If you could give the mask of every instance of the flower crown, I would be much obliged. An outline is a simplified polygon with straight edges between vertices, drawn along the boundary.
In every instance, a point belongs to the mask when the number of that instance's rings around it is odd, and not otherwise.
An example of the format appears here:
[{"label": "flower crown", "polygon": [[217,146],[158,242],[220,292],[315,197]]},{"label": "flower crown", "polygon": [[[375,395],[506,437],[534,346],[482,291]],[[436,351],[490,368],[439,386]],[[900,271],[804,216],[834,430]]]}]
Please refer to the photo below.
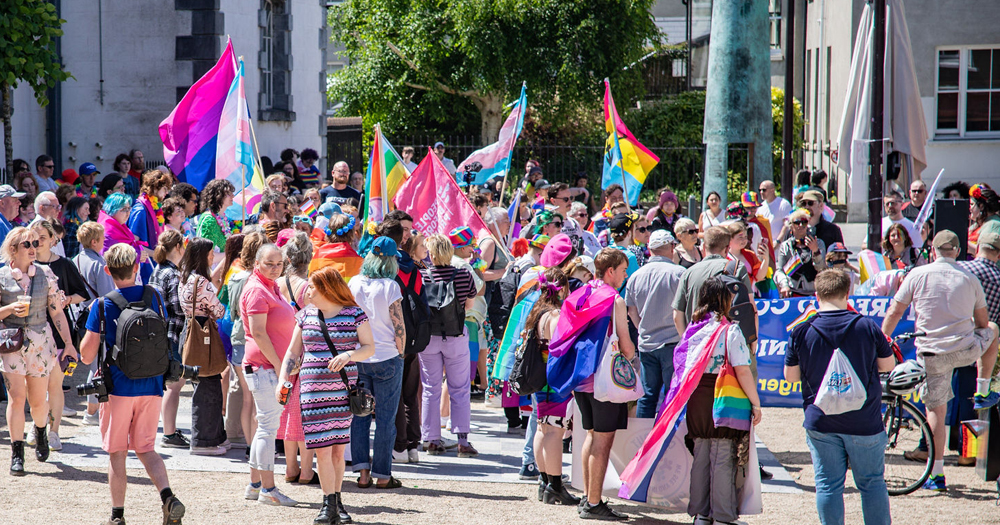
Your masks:
[{"label": "flower crown", "polygon": [[344,226],[334,231],[329,228],[330,227],[325,228],[325,233],[329,236],[333,236],[334,234],[339,237],[343,237],[350,231],[353,229],[356,223],[356,219],[353,215],[349,217],[349,222]]},{"label": "flower crown", "polygon": [[982,199],[984,198],[982,194],[983,184],[977,183],[970,188],[969,193],[969,197],[976,199]]}]

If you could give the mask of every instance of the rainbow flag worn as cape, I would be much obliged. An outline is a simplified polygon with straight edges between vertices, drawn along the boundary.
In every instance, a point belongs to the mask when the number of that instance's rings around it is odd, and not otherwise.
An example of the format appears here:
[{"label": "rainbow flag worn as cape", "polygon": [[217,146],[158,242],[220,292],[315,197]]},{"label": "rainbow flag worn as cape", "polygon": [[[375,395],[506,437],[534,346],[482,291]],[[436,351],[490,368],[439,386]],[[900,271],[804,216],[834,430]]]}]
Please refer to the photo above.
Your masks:
[{"label": "rainbow flag worn as cape", "polygon": [[609,79],[604,80],[606,88],[604,99],[604,116],[607,135],[602,181],[602,190],[615,183],[622,185],[631,206],[637,206],[640,192],[648,174],[656,165],[660,159],[638,141],[621,120],[617,112],[611,93]]},{"label": "rainbow flag worn as cape", "polygon": [[360,269],[364,259],[347,243],[328,243],[322,245],[316,252],[309,265],[309,275],[320,269],[328,266],[332,266],[338,270],[343,278],[347,281],[354,276],[360,274]]},{"label": "rainbow flag worn as cape", "polygon": [[511,373],[515,357],[515,350],[521,333],[525,326],[528,315],[540,296],[540,292],[536,290],[518,302],[512,310],[501,341],[500,347],[490,374],[490,378],[506,381]]}]

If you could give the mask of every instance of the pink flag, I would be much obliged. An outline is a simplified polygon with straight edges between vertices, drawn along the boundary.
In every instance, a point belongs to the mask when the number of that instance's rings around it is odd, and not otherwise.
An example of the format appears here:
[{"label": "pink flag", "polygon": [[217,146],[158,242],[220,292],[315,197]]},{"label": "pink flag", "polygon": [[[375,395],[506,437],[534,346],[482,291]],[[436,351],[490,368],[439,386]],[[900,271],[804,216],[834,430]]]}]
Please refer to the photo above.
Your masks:
[{"label": "pink flag", "polygon": [[454,229],[461,226],[468,226],[475,232],[488,228],[437,156],[429,149],[427,154],[405,182],[400,187],[394,201],[397,209],[405,211],[413,217],[414,228],[428,234],[438,233],[447,235]]}]

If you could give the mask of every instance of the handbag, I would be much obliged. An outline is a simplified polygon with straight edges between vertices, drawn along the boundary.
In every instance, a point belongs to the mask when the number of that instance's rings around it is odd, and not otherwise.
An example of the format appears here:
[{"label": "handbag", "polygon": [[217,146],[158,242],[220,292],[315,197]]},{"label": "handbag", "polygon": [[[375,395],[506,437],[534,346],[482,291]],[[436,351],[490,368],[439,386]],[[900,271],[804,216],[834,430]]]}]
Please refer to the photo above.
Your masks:
[{"label": "handbag", "polygon": [[[0,323],[3,328],[0,328],[0,354],[9,354],[17,352],[21,350],[25,343],[25,332],[23,327],[7,328],[5,324]],[[30,283],[28,293],[29,297],[33,295],[33,290],[35,281],[34,277],[30,277]]]},{"label": "handbag", "polygon": [[751,426],[752,413],[752,405],[739,383],[728,355],[728,335],[724,341],[724,362],[717,376],[714,392],[714,397],[712,410],[713,420],[716,427],[726,427],[738,430],[749,431]]},{"label": "handbag", "polygon": [[546,372],[546,364],[539,349],[539,342],[534,331],[527,329],[522,332],[520,341],[515,354],[515,360],[508,380],[511,390],[518,395],[524,396],[533,394],[544,389],[547,383]]},{"label": "handbag", "polygon": [[[215,321],[210,320],[202,325],[193,314],[187,325],[187,335],[183,345],[182,358],[183,365],[200,367],[199,376],[204,377],[218,375],[224,372],[228,365],[226,357],[226,352]],[[197,313],[199,284],[198,279],[204,278],[199,276],[194,283],[192,313]]]},{"label": "handbag", "polygon": [[[357,382],[354,387],[350,386],[349,379],[344,368],[339,371],[343,382],[348,391],[348,397],[350,409],[353,415],[359,417],[368,417],[374,412],[376,401],[371,391]],[[339,354],[331,339],[325,318],[320,310],[317,307],[317,313],[323,335],[332,353]]]},{"label": "handbag", "polygon": [[610,324],[610,333],[605,346],[606,350],[602,356],[594,377],[594,398],[599,401],[615,403],[625,403],[638,400],[643,394],[643,390],[639,383],[638,374],[630,361],[621,354],[619,347],[619,339],[617,334],[614,310],[612,309],[612,320]]}]

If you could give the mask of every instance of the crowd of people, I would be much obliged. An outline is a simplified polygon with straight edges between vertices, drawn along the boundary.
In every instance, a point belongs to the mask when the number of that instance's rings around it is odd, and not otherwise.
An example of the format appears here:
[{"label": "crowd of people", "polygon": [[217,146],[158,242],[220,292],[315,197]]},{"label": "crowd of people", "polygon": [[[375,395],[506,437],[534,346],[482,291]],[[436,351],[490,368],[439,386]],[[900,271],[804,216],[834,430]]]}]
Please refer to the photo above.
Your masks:
[{"label": "crowd of people", "polygon": [[[896,191],[885,195],[882,250],[891,278],[863,283],[827,206],[826,173],[801,172],[794,205],[781,198],[770,180],[723,207],[721,195],[710,193],[699,216],[685,217],[676,193],[664,187],[646,212],[627,205],[622,187],[614,184],[592,195],[585,175],[569,183],[548,183],[540,163],[531,159],[513,191],[523,192],[517,210],[500,206],[511,199],[501,180],[470,188],[468,197],[488,228],[479,232],[465,225],[448,232],[419,231],[406,211],[391,210],[373,232],[364,231],[364,179],[341,160],[333,165],[329,182],[319,173],[315,150],[286,150],[268,172],[257,213],[230,214],[236,189],[226,180],[212,180],[202,189],[177,180],[165,165],[147,171],[141,150],[119,155],[104,178],[91,162],[55,177],[52,157],[38,156],[33,175],[27,163],[16,160],[13,185],[0,185],[0,311],[7,343],[0,342],[12,454],[11,475],[25,475],[25,446],[33,446],[39,462],[60,449],[59,421],[77,414],[65,406],[62,372],[80,360],[111,392],[92,391],[82,422],[99,426],[110,466],[111,524],[124,524],[125,457],[131,449],[143,463],[162,499],[164,523],[180,523],[186,508],[174,495],[156,446],[187,448],[194,455],[225,455],[241,437],[250,474],[243,497],[269,505],[295,506],[274,477],[276,449],[286,456],[285,482],[321,486],[322,507],[314,523],[351,523],[341,492],[347,464],[357,475],[358,488],[398,489],[392,464],[421,462],[420,453],[475,458],[471,420],[474,401],[504,408],[509,434],[525,437],[519,477],[538,480],[538,499],[547,504],[575,505],[581,519],[626,520],[601,497],[615,432],[627,428],[629,416],[656,419],[666,404],[683,394],[693,461],[688,511],[696,524],[736,523],[750,426],[762,420],[756,385],[757,314],[752,300],[817,296],[820,314],[792,333],[784,372],[790,381],[802,380],[809,443],[817,469],[817,503],[824,523],[843,523],[842,483],[848,457],[860,486],[866,523],[888,523],[888,500],[873,446],[880,432],[878,371],[892,370],[889,335],[907,306],[917,310],[918,350],[928,375],[927,414],[936,435],[943,434],[953,371],[972,365],[976,385],[959,401],[977,409],[997,404],[1000,395],[990,392],[1000,318],[1000,198],[987,184],[945,187],[944,198],[971,198],[969,241],[973,260],[958,262],[959,241],[955,233],[912,222],[931,200],[923,181],[912,182],[907,201]],[[171,363],[202,366],[192,385],[191,429],[178,429],[177,414],[184,373],[140,377],[123,366],[135,345],[126,335],[139,314],[162,318]],[[848,355],[870,395],[859,415],[827,415],[812,405],[832,350],[844,340],[867,341]],[[605,395],[600,348],[607,337],[638,379],[634,409]],[[747,399],[743,424],[724,424],[712,415],[718,381],[726,375]],[[850,311],[846,299],[856,292],[895,296],[883,327]],[[562,471],[572,425],[581,425],[582,496],[569,492]],[[529,370],[525,352],[538,352],[547,373],[531,390],[511,375]],[[913,451],[914,459],[936,457],[928,488],[944,490],[942,438],[932,451]],[[702,354],[697,384],[684,394],[675,391],[679,370],[689,371]],[[34,426],[25,433],[25,403]],[[412,148],[403,148],[404,162],[412,164]],[[444,161],[444,144],[433,150]]]}]

